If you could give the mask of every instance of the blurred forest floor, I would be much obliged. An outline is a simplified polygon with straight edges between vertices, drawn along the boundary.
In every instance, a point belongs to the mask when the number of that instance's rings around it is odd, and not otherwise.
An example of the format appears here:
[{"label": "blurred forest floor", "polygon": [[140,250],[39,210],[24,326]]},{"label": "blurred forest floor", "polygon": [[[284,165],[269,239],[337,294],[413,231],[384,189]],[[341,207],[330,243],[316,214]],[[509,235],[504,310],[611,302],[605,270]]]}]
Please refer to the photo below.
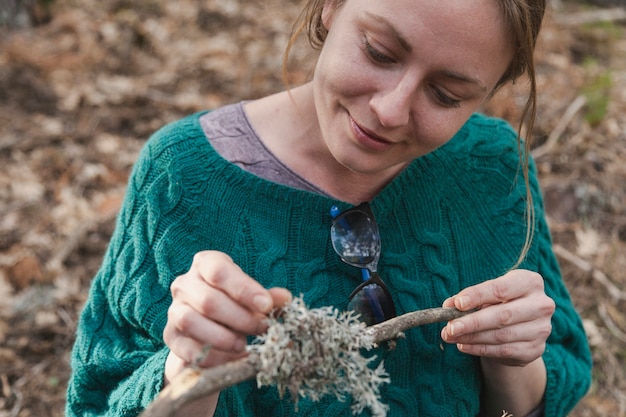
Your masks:
[{"label": "blurred forest floor", "polygon": [[[110,237],[132,163],[148,136],[162,125],[190,113],[243,99],[255,98],[283,88],[280,71],[282,53],[296,10],[296,1],[213,0],[145,1],[55,0],[48,10],[40,6],[17,18],[18,26],[7,27],[7,0],[0,0],[0,89],[0,416],[62,416],[69,368],[68,361],[77,316]],[[565,280],[585,324],[595,361],[594,382],[589,393],[571,416],[626,416],[626,11],[613,0],[597,5],[562,1],[555,3],[547,18],[537,54],[540,101],[534,152],[541,178],[552,234]],[[523,81],[495,96],[485,111],[517,122]],[[294,83],[306,79],[307,73],[294,73]]]}]

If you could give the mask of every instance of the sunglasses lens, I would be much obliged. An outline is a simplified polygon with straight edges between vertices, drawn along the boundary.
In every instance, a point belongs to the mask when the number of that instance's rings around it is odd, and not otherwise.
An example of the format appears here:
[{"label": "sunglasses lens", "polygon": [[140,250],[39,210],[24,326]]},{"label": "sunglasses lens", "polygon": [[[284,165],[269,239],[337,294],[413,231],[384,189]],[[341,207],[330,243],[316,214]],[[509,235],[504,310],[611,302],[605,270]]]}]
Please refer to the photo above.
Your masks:
[{"label": "sunglasses lens", "polygon": [[368,326],[377,324],[391,318],[396,317],[395,308],[390,297],[382,287],[374,282],[357,289],[351,298],[348,305],[348,309],[360,314],[361,319]]},{"label": "sunglasses lens", "polygon": [[366,213],[359,211],[352,211],[338,217],[334,222],[331,229],[331,240],[334,248],[338,255],[347,263],[359,267],[367,265],[375,261],[380,249],[380,239],[377,227]]},{"label": "sunglasses lens", "polygon": [[[331,241],[335,251],[345,263],[362,269],[364,282],[354,290],[349,299],[348,308],[358,314],[363,322],[369,326],[385,321],[396,316],[395,308],[391,296],[376,271],[381,245],[379,231],[368,203],[363,203],[335,217],[331,227]],[[331,213],[334,217],[337,212],[331,209]]]}]

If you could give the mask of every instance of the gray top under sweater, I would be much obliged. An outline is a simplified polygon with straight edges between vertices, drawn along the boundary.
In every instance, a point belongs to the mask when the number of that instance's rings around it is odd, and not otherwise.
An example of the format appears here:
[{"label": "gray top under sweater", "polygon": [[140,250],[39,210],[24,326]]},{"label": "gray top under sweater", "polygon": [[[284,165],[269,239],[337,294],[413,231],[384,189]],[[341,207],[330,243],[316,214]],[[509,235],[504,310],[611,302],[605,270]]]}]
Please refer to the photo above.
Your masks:
[{"label": "gray top under sweater", "polygon": [[200,117],[200,122],[203,130],[212,146],[222,157],[243,169],[265,179],[281,184],[331,197],[325,192],[299,175],[284,164],[265,146],[250,123],[243,106],[244,101],[219,108]]}]

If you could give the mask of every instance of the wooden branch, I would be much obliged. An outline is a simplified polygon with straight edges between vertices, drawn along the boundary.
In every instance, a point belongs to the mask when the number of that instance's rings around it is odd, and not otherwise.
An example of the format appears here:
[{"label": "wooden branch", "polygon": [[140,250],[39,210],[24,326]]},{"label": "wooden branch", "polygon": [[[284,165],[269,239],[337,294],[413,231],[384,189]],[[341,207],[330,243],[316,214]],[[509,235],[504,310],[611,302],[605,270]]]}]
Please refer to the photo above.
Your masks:
[{"label": "wooden branch", "polygon": [[613,335],[615,337],[619,339],[626,344],[626,333],[620,329],[618,325],[614,322],[607,310],[605,303],[601,303],[598,307],[598,312],[600,317],[603,321],[606,327]]},{"label": "wooden branch", "polygon": [[191,367],[186,368],[177,376],[141,414],[140,417],[167,417],[177,415],[180,407],[194,400],[210,395],[230,386],[254,378],[258,371],[258,357],[252,354],[247,357],[213,368],[202,370]]},{"label": "wooden branch", "polygon": [[586,98],[583,96],[578,96],[568,107],[554,129],[551,133],[546,141],[543,145],[539,146],[531,151],[532,156],[537,159],[551,151],[555,146],[560,138],[567,128],[569,124],[580,109],[584,107],[587,102]]},{"label": "wooden branch", "polygon": [[620,290],[609,278],[605,273],[600,270],[595,268],[591,263],[583,259],[566,249],[560,245],[556,244],[552,247],[554,252],[558,257],[568,261],[584,272],[589,273],[591,277],[604,286],[615,301],[626,300],[626,291]]},{"label": "wooden branch", "polygon": [[[248,357],[212,368],[202,370],[188,367],[175,378],[144,411],[139,417],[168,417],[176,415],[180,407],[194,400],[211,395],[233,385],[255,378],[260,366],[259,359],[256,354],[250,354]],[[365,331],[371,334],[376,343],[397,338],[401,333],[411,328],[438,322],[449,321],[469,313],[460,311],[454,308],[433,308],[405,314],[368,328]]]},{"label": "wooden branch", "polygon": [[614,8],[589,10],[573,13],[554,16],[557,24],[568,27],[577,26],[602,22],[617,22],[626,20],[626,9],[622,7],[616,7]]},{"label": "wooden branch", "polygon": [[408,313],[394,318],[370,327],[366,331],[372,335],[376,343],[378,343],[396,338],[402,332],[414,327],[440,322],[448,321],[460,317],[470,312],[462,312],[454,308],[432,308]]}]

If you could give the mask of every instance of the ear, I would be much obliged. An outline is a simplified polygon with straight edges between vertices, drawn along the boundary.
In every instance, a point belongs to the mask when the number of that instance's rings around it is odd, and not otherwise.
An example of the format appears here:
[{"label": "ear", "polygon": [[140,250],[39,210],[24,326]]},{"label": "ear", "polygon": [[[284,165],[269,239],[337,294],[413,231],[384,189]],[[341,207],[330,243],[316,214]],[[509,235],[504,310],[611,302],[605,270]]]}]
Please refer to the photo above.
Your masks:
[{"label": "ear", "polygon": [[325,0],[324,3],[321,15],[321,19],[324,26],[326,30],[330,29],[333,19],[335,13],[338,6],[338,0]]}]

